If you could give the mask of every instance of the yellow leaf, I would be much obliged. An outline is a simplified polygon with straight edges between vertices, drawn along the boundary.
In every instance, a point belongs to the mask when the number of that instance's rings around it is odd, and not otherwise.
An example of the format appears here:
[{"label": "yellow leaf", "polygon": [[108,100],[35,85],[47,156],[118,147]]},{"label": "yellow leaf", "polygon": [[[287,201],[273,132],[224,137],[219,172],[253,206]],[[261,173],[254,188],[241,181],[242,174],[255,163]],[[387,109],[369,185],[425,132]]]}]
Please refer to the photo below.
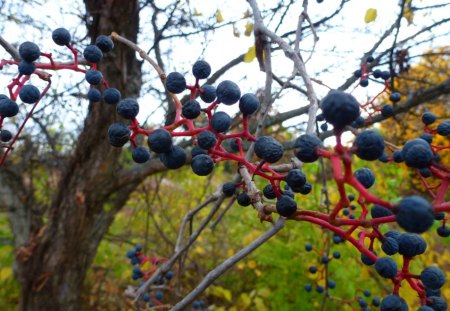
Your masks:
[{"label": "yellow leaf", "polygon": [[195,252],[201,255],[205,254],[206,253],[203,247],[199,246],[198,245],[195,249]]},{"label": "yellow leaf", "polygon": [[246,309],[247,308],[251,305],[251,300],[248,294],[244,293],[242,293],[239,298],[238,303],[240,310]]},{"label": "yellow leaf", "polygon": [[232,295],[230,290],[224,289],[223,290],[223,297],[229,302],[231,302],[232,299]]},{"label": "yellow leaf", "polygon": [[11,278],[12,276],[12,269],[9,267],[5,267],[1,269],[0,270],[0,281],[3,281]]},{"label": "yellow leaf", "polygon": [[223,22],[224,19],[223,18],[222,14],[220,10],[217,10],[216,13],[216,19],[217,23],[219,23]]},{"label": "yellow leaf", "polygon": [[254,302],[255,308],[258,311],[266,311],[268,310],[264,303],[263,299],[262,299],[258,297],[257,297]]},{"label": "yellow leaf", "polygon": [[375,21],[375,20],[377,17],[377,10],[373,8],[368,8],[365,14],[365,18],[364,19],[365,23],[369,23]]},{"label": "yellow leaf", "polygon": [[253,29],[253,23],[247,23],[245,26],[245,33],[244,31],[245,36],[251,36]]},{"label": "yellow leaf", "polygon": [[253,46],[251,47],[250,47],[244,57],[244,62],[250,63],[251,62],[256,58],[256,48],[257,47]]},{"label": "yellow leaf", "polygon": [[247,264],[250,269],[255,269],[257,265],[256,261],[254,260],[249,260]]},{"label": "yellow leaf", "polygon": [[245,267],[245,264],[243,262],[239,262],[237,265],[237,268],[241,270]]},{"label": "yellow leaf", "polygon": [[194,9],[193,16],[201,16],[204,15],[195,8]]},{"label": "yellow leaf", "polygon": [[262,275],[262,271],[258,269],[255,269],[255,273],[257,277],[258,275],[258,277]]},{"label": "yellow leaf", "polygon": [[228,255],[228,257],[230,257],[234,255],[234,250],[232,249],[228,249],[227,253]]}]

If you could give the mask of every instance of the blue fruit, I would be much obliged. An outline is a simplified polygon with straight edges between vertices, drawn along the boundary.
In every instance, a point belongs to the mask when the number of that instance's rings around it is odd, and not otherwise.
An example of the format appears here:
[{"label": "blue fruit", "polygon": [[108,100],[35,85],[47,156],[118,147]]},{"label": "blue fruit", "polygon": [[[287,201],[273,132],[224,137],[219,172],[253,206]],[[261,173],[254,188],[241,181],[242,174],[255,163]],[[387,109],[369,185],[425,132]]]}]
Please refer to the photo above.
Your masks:
[{"label": "blue fruit", "polygon": [[401,94],[397,92],[395,92],[391,94],[390,95],[389,97],[390,101],[395,102],[397,102],[401,100]]},{"label": "blue fruit", "polygon": [[286,176],[285,179],[288,185],[292,188],[302,187],[306,182],[306,177],[304,173],[299,169],[291,169]]},{"label": "blue fruit", "polygon": [[384,257],[378,259],[375,264],[375,268],[379,275],[380,275],[385,278],[394,278],[397,274],[397,265],[395,261],[392,258],[388,257]]},{"label": "blue fruit", "polygon": [[426,125],[429,125],[435,122],[437,118],[436,115],[430,112],[426,112],[422,114],[421,118],[422,122]]},{"label": "blue fruit", "polygon": [[367,189],[369,189],[375,182],[375,176],[373,172],[368,168],[359,168],[361,169],[357,169],[354,173],[355,178]]},{"label": "blue fruit", "polygon": [[145,147],[139,146],[132,150],[132,159],[137,163],[143,163],[147,162],[150,158],[150,153]]},{"label": "blue fruit", "polygon": [[96,38],[95,43],[95,45],[104,53],[110,52],[113,49],[114,45],[113,41],[112,40],[109,36],[104,35],[100,35]]},{"label": "blue fruit", "polygon": [[127,98],[120,101],[116,109],[118,114],[124,118],[132,120],[132,119],[136,118],[136,117],[139,112],[139,106],[138,102],[134,99],[130,98]]},{"label": "blue fruit", "polygon": [[321,102],[321,108],[323,112],[324,117],[327,122],[333,125],[335,129],[339,130],[343,129],[346,125],[350,125],[360,114],[360,110],[358,101],[350,94],[337,90],[331,90],[328,95],[323,98]]},{"label": "blue fruit", "polygon": [[32,104],[38,101],[40,96],[40,92],[38,88],[33,85],[29,84],[23,86],[19,92],[19,96],[21,100],[25,103],[30,104]]},{"label": "blue fruit", "polygon": [[360,158],[365,160],[372,161],[377,159],[383,155],[385,146],[383,137],[378,133],[374,131],[370,130],[366,130],[361,132],[357,135],[353,145],[356,149],[356,155]]},{"label": "blue fruit", "polygon": [[101,72],[97,70],[90,69],[86,71],[85,77],[87,82],[92,85],[96,85],[100,84],[103,78],[103,76]]},{"label": "blue fruit", "polygon": [[[375,260],[373,260],[368,256],[363,253],[361,255],[361,260],[365,265],[370,266],[375,264]],[[376,255],[376,252],[372,250],[370,250],[372,253]]]},{"label": "blue fruit", "polygon": [[197,141],[200,148],[207,150],[215,146],[217,140],[216,136],[212,132],[208,130],[205,130],[197,134]]},{"label": "blue fruit", "polygon": [[205,79],[209,76],[211,72],[211,69],[210,64],[203,60],[199,60],[195,62],[193,66],[192,71],[193,74],[196,79]]},{"label": "blue fruit", "polygon": [[95,88],[90,88],[87,95],[88,100],[93,102],[97,102],[101,100],[102,96],[101,92],[97,89]]},{"label": "blue fruit", "polygon": [[249,196],[246,192],[241,192],[237,197],[237,201],[239,205],[244,206],[249,206],[251,203],[251,198]]},{"label": "blue fruit", "polygon": [[56,28],[52,33],[52,39],[57,45],[64,46],[70,44],[71,38],[71,36],[68,30],[64,28]]},{"label": "blue fruit", "polygon": [[386,237],[382,244],[381,248],[387,255],[391,256],[395,254],[399,251],[399,245],[396,239],[392,237]]},{"label": "blue fruit", "polygon": [[11,140],[12,138],[12,133],[9,131],[5,129],[1,129],[0,132],[0,140],[3,142],[7,142]]},{"label": "blue fruit", "polygon": [[40,55],[40,49],[35,43],[27,41],[22,43],[19,47],[19,54],[21,58],[25,61],[30,62],[32,62],[38,59]]},{"label": "blue fruit", "polygon": [[111,145],[115,147],[121,147],[127,143],[130,137],[131,133],[129,129],[125,124],[119,123],[114,123],[109,127],[108,132],[108,139]]},{"label": "blue fruit", "polygon": [[215,87],[211,85],[206,84],[201,87],[202,91],[201,93],[200,91],[200,98],[206,103],[212,103],[216,98],[216,89]]},{"label": "blue fruit", "polygon": [[276,140],[270,136],[260,136],[256,141],[254,147],[255,154],[260,158],[264,160],[269,163],[274,163],[281,159],[283,155],[284,149],[282,145]]},{"label": "blue fruit", "polygon": [[16,102],[15,102],[8,98],[5,98],[0,100],[0,115],[3,117],[11,117],[16,116],[19,110],[19,107]]},{"label": "blue fruit", "polygon": [[216,132],[221,133],[226,132],[229,128],[231,124],[232,120],[230,116],[225,112],[221,111],[218,111],[213,114],[211,118],[211,126]]},{"label": "blue fruit", "polygon": [[234,183],[232,182],[227,182],[222,185],[222,191],[226,197],[230,197],[234,195],[236,191],[236,187]]},{"label": "blue fruit", "polygon": [[418,138],[419,139],[413,139],[408,141],[404,146],[402,150],[402,155],[405,162],[407,166],[420,169],[428,166],[433,158],[433,153],[429,143],[422,139]]},{"label": "blue fruit", "polygon": [[423,254],[425,252],[427,245],[425,240],[420,236],[416,234],[409,233],[405,233],[400,235],[397,239],[397,241],[399,245],[399,253],[402,255],[409,257],[413,257],[417,255]]},{"label": "blue fruit", "polygon": [[400,297],[396,295],[389,295],[385,297],[384,297],[381,303],[380,310],[383,311],[408,311],[408,307],[405,301]]},{"label": "blue fruit", "polygon": [[381,111],[382,116],[387,117],[393,116],[394,114],[394,110],[392,106],[388,104],[384,105]]},{"label": "blue fruit", "polygon": [[226,105],[231,105],[237,102],[241,96],[241,92],[239,86],[235,83],[231,81],[227,80],[220,82],[216,90],[217,100],[221,103],[222,103]]},{"label": "blue fruit", "polygon": [[445,120],[438,125],[437,129],[437,133],[442,136],[446,136],[450,134],[450,120]]},{"label": "blue fruit", "polygon": [[23,60],[19,63],[18,68],[18,70],[20,74],[25,75],[30,75],[35,72],[36,66],[33,62],[28,62],[24,60]]},{"label": "blue fruit", "polygon": [[372,218],[378,218],[385,217],[393,215],[393,212],[387,208],[378,205],[374,205],[371,209],[371,214]]},{"label": "blue fruit", "polygon": [[159,154],[159,158],[165,167],[169,169],[177,169],[183,166],[186,162],[187,157],[186,153],[182,147],[178,146],[173,146],[168,152],[162,153]]},{"label": "blue fruit", "polygon": [[186,89],[186,81],[184,77],[181,73],[176,72],[172,72],[171,74],[170,72],[166,79],[166,87],[169,92],[173,93],[178,94],[182,92]]},{"label": "blue fruit", "polygon": [[151,133],[148,137],[148,145],[150,149],[151,150],[156,153],[163,153],[168,152],[171,150],[172,144],[172,138],[170,132],[164,129],[156,129],[155,131]]},{"label": "blue fruit", "polygon": [[199,103],[196,100],[192,99],[191,99],[184,104],[182,108],[182,114],[185,118],[190,119],[194,119],[198,117],[200,115],[201,111],[201,107]]},{"label": "blue fruit", "polygon": [[426,287],[434,290],[439,289],[445,284],[446,280],[445,274],[438,268],[434,267],[428,267],[424,269],[420,275],[420,279],[425,286]]},{"label": "blue fruit", "polygon": [[204,154],[200,154],[193,158],[191,164],[192,171],[197,175],[201,176],[205,176],[210,174],[213,170],[214,166],[214,162],[212,158],[208,155]]},{"label": "blue fruit", "polygon": [[89,62],[93,63],[97,63],[102,59],[103,55],[102,51],[95,45],[89,45],[84,49],[83,54],[84,58]]},{"label": "blue fruit", "polygon": [[303,162],[308,163],[316,161],[320,157],[316,153],[316,149],[320,147],[322,142],[317,136],[309,134],[302,134],[295,142],[294,147],[296,148],[295,153],[296,157]]},{"label": "blue fruit", "polygon": [[103,99],[105,103],[110,104],[116,104],[120,102],[121,98],[121,93],[118,89],[114,88],[108,88],[103,91]]},{"label": "blue fruit", "polygon": [[276,198],[276,195],[271,184],[267,184],[263,189],[263,195],[268,199],[272,199]]},{"label": "blue fruit", "polygon": [[419,196],[411,196],[403,199],[399,202],[398,207],[396,213],[396,220],[399,225],[404,229],[409,232],[418,233],[422,233],[426,231],[433,225],[434,221],[434,215],[433,210],[431,205],[428,201],[423,198]]},{"label": "blue fruit", "polygon": [[282,216],[287,217],[289,217],[294,214],[297,209],[297,204],[294,199],[286,195],[282,195],[277,201],[276,205],[276,209],[278,213]]},{"label": "blue fruit", "polygon": [[239,108],[243,115],[247,116],[252,114],[257,111],[260,106],[260,104],[259,100],[255,95],[250,93],[246,93],[240,98],[239,103]]}]

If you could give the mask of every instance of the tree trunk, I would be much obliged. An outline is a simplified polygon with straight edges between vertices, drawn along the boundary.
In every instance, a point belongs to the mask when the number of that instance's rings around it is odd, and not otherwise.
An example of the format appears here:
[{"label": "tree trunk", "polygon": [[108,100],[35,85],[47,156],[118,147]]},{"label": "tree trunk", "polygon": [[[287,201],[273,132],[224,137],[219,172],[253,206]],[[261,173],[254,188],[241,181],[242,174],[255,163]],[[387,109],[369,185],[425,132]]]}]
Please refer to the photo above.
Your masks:
[{"label": "tree trunk", "polygon": [[[119,120],[114,107],[103,103],[91,103],[84,125],[72,157],[67,161],[59,175],[59,186],[48,207],[48,222],[28,222],[28,228],[24,229],[24,221],[10,221],[16,237],[27,235],[25,245],[22,238],[15,239],[18,250],[16,270],[22,288],[20,310],[77,310],[86,310],[81,299],[82,288],[87,271],[96,253],[97,247],[113,220],[115,214],[126,202],[130,194],[141,180],[133,179],[128,185],[120,185],[118,175],[123,173],[119,158],[121,150],[110,146],[106,136],[109,125]],[[139,10],[138,1],[104,0],[85,0],[87,14],[88,34],[92,39],[101,34],[110,34],[113,30],[119,33],[136,42],[139,25]],[[99,67],[111,87],[120,89],[123,97],[138,97],[141,85],[141,69],[133,51],[122,45],[116,45],[112,52],[104,57]],[[10,200],[12,218],[26,218],[27,210],[36,210],[36,202],[31,195],[25,200]]]}]

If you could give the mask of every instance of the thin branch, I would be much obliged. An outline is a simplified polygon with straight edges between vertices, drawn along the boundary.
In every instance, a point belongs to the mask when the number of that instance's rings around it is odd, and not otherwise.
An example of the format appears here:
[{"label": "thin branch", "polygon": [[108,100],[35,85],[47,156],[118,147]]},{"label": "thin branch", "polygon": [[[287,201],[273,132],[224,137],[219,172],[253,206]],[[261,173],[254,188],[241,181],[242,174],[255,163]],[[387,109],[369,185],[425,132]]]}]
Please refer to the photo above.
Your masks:
[{"label": "thin branch", "polygon": [[282,217],[276,221],[272,227],[252,242],[249,245],[242,249],[234,255],[227,259],[221,264],[207,274],[197,287],[187,295],[171,309],[172,311],[183,310],[189,304],[200,294],[214,282],[218,278],[232,267],[238,262],[249,255],[252,252],[280,231],[284,227],[285,221]]}]

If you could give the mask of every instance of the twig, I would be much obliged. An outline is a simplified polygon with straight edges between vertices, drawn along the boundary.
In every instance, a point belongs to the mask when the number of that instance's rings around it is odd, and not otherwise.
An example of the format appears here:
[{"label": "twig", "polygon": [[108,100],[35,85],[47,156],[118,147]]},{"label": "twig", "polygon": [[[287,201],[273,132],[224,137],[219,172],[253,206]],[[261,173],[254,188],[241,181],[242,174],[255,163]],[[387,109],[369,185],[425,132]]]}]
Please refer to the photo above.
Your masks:
[{"label": "twig", "polygon": [[219,277],[228,270],[232,267],[238,262],[247,256],[261,245],[267,241],[282,229],[285,223],[284,219],[280,217],[274,224],[271,228],[252,242],[249,245],[242,249],[234,255],[227,259],[221,264],[207,274],[197,287],[187,295],[171,309],[172,311],[183,310],[189,304],[211,284]]}]

